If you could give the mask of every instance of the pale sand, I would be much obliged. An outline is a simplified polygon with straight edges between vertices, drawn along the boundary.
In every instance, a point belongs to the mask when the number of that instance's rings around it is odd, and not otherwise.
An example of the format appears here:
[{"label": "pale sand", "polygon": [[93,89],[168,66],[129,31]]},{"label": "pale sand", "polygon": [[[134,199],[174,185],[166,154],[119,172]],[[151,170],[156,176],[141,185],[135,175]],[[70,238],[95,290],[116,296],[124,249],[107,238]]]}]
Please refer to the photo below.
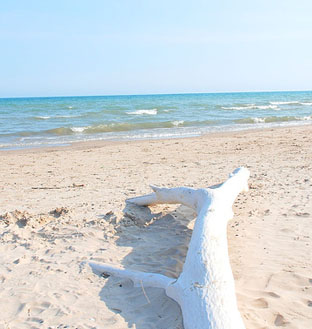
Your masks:
[{"label": "pale sand", "polygon": [[114,278],[104,278],[92,272],[86,262],[90,260],[118,264],[128,268],[160,273],[175,277],[180,273],[192,231],[194,214],[185,207],[178,206],[146,208],[125,207],[125,199],[150,192],[148,185],[206,187],[221,182],[238,166],[247,166],[251,172],[249,193],[239,196],[234,208],[235,215],[228,227],[229,252],[236,285],[239,308],[248,329],[278,327],[304,329],[312,328],[312,135],[312,126],[209,135],[190,139],[85,144],[55,149],[0,152],[0,213],[1,217],[0,276],[0,328],[103,328],[107,329],[128,328],[146,329],[151,328],[174,329],[183,328],[180,310],[177,304],[164,295],[163,290],[134,288],[130,282]]}]

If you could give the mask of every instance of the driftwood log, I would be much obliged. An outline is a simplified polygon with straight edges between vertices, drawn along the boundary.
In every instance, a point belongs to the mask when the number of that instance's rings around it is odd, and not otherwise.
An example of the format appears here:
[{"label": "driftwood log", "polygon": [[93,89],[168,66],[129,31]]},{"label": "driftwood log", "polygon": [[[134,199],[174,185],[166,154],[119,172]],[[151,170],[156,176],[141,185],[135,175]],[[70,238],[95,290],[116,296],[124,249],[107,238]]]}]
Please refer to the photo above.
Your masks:
[{"label": "driftwood log", "polygon": [[182,272],[177,280],[160,274],[147,273],[128,270],[105,264],[89,263],[93,269],[102,273],[132,280],[135,286],[154,287],[165,289],[167,295],[178,303],[181,307],[185,329],[244,329],[245,327],[238,309],[235,292],[234,280],[228,256],[227,231],[227,223],[233,216],[232,206],[238,194],[243,191],[248,191],[248,185],[249,171],[243,167],[235,170],[224,183],[218,186],[205,189],[195,189],[182,187],[174,188],[159,188],[151,185],[154,193],[130,199],[127,201],[142,206],[164,203],[180,203],[194,209],[198,213]]}]

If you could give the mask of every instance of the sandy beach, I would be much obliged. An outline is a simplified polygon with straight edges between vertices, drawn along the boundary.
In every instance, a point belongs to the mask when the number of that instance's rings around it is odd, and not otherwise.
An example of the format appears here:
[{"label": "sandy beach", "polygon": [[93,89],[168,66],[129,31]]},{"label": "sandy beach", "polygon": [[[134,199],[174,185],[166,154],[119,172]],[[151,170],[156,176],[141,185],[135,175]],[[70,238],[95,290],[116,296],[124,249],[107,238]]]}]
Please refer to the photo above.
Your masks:
[{"label": "sandy beach", "polygon": [[246,166],[251,172],[249,193],[239,195],[234,206],[234,217],[228,226],[229,255],[235,280],[238,304],[247,329],[271,329],[279,327],[290,329],[310,329],[312,325],[312,126],[307,125],[294,127],[211,134],[195,138],[117,142],[88,142],[66,147],[5,151],[0,151],[0,231],[1,235],[0,254],[0,329],[40,328],[163,329],[183,329],[180,307],[159,288],[135,289],[130,281],[110,277],[106,278],[93,273],[87,261],[106,262],[137,270],[159,273],[176,278],[181,271],[191,235],[195,214],[184,206],[166,205],[144,208],[126,205],[125,199],[150,192],[149,184],[169,187],[184,186],[197,188],[210,186],[222,182],[237,167]]}]

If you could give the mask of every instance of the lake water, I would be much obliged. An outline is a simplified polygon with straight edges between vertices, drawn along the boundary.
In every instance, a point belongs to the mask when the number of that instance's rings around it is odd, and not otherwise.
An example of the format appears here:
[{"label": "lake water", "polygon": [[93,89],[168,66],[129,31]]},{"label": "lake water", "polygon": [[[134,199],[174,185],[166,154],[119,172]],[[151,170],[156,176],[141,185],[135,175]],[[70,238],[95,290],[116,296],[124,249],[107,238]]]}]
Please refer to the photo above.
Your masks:
[{"label": "lake water", "polygon": [[249,129],[276,126],[298,125],[312,123],[312,91],[303,92],[277,92],[186,94],[156,95],[110,96],[62,97],[28,98],[0,98],[0,149],[8,149],[57,145],[65,145],[77,141],[100,140],[122,140],[167,138],[195,136],[210,132]]}]

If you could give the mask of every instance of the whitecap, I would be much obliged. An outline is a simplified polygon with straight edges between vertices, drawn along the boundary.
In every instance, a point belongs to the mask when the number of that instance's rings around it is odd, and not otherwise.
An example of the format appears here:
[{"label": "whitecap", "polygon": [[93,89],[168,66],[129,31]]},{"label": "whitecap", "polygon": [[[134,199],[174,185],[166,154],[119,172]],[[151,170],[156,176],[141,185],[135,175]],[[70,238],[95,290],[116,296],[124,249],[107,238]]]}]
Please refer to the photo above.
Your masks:
[{"label": "whitecap", "polygon": [[239,110],[254,109],[252,108],[256,105],[252,104],[249,104],[251,105],[242,106],[226,107],[221,107],[222,109],[227,110]]},{"label": "whitecap", "polygon": [[146,109],[138,110],[130,112],[126,112],[127,114],[136,115],[157,115],[157,110],[156,108],[154,109]]},{"label": "whitecap", "polygon": [[276,105],[260,105],[250,104],[245,106],[229,107],[222,107],[222,109],[227,110],[244,110],[259,109],[263,110],[270,109],[278,110],[280,108]]},{"label": "whitecap", "polygon": [[270,104],[275,105],[287,105],[298,104],[302,104],[298,101],[277,101],[273,102],[270,102]]},{"label": "whitecap", "polygon": [[275,105],[297,105],[295,104],[299,105],[308,106],[312,106],[312,102],[307,102],[291,101],[279,101],[275,102],[270,102],[270,104]]},{"label": "whitecap", "polygon": [[74,127],[70,128],[73,132],[80,133],[87,129],[89,127]]},{"label": "whitecap", "polygon": [[254,120],[253,121],[256,123],[265,123],[265,118],[260,118],[256,117],[252,119]]},{"label": "whitecap", "polygon": [[269,109],[273,109],[275,110],[280,108],[276,105],[265,105],[261,106],[261,105],[259,106],[255,106],[252,108],[257,109],[263,109],[261,110]]},{"label": "whitecap", "polygon": [[72,118],[81,117],[78,115],[79,116],[76,115],[58,115],[54,117],[57,118]]},{"label": "whitecap", "polygon": [[306,116],[302,117],[296,117],[297,120],[304,121],[312,120],[312,116]]},{"label": "whitecap", "polygon": [[80,115],[58,115],[54,116],[38,116],[34,117],[35,119],[40,120],[56,119],[65,118],[73,118],[80,117]]},{"label": "whitecap", "polygon": [[42,120],[46,120],[52,118],[49,116],[37,116],[34,118]]},{"label": "whitecap", "polygon": [[184,121],[182,120],[176,120],[178,121],[174,121],[171,123],[175,126],[183,125]]}]

